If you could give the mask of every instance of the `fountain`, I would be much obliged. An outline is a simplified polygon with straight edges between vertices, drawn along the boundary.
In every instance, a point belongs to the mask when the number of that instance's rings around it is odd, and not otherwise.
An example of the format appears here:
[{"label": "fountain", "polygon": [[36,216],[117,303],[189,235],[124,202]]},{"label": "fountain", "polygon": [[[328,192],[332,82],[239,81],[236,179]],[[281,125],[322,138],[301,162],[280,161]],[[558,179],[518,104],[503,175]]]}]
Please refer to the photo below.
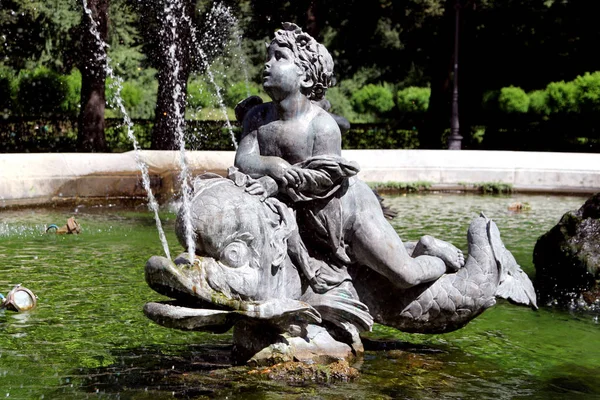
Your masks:
[{"label": "fountain", "polygon": [[[468,233],[469,257],[465,260],[462,252],[449,243],[425,235],[416,243],[404,244],[384,217],[378,200],[368,186],[356,178],[358,165],[341,157],[341,136],[337,122],[319,105],[332,81],[333,61],[325,48],[294,24],[285,23],[268,47],[263,86],[274,102],[249,106],[245,101],[238,115],[244,120],[244,129],[233,167],[229,169],[227,178],[210,174],[196,178],[191,203],[192,225],[196,254],[183,254],[173,261],[156,255],[146,264],[146,282],[157,292],[172,298],[176,302],[148,303],[144,309],[146,315],[159,324],[176,329],[223,332],[233,327],[234,359],[240,363],[268,365],[283,361],[326,362],[333,360],[350,360],[364,353],[360,333],[370,331],[375,321],[407,332],[440,333],[459,329],[494,304],[496,295],[537,309],[535,294],[531,282],[502,242],[497,226],[483,214],[472,221]],[[176,229],[180,243],[185,245],[189,237],[189,210],[179,212]]]},{"label": "fountain", "polygon": [[[321,225],[329,236],[312,226],[339,204],[343,212],[353,196],[336,196],[346,189],[371,198],[370,192],[355,176],[358,166],[336,155],[335,160],[311,157],[290,163],[295,166],[284,179],[253,173],[241,157],[226,178],[207,175],[190,182],[191,219],[180,212],[176,224],[170,211],[157,209],[153,214],[121,208],[111,200],[100,206],[76,206],[83,235],[46,235],[46,223],[71,217],[73,208],[3,208],[0,224],[0,253],[4,262],[0,285],[8,289],[21,281],[40,295],[36,309],[18,314],[0,309],[0,396],[11,398],[149,397],[280,397],[363,398],[485,398],[524,397],[549,398],[570,393],[597,396],[600,353],[597,344],[598,316],[542,307],[537,313],[501,300],[492,308],[498,296],[535,305],[528,282],[511,253],[527,273],[532,273],[531,256],[536,238],[556,222],[555,218],[582,204],[577,197],[515,195],[510,198],[446,194],[385,196],[403,214],[389,223],[378,219],[379,205],[363,210],[386,234],[382,239],[398,244],[395,230],[405,238],[422,240],[402,243],[408,255],[429,259],[429,281],[406,287],[424,278],[415,276],[401,284],[388,276],[399,272],[376,268],[372,251],[358,254],[353,230],[337,229],[337,219]],[[299,386],[292,362],[273,367],[231,368],[234,363],[266,364],[288,360],[315,361],[313,374]],[[357,360],[362,379],[342,384],[319,384],[356,376],[317,368],[338,359]],[[155,256],[148,261],[145,273],[150,287],[173,300],[147,303],[157,296],[141,278],[139,267],[155,252],[159,210],[166,230],[160,236],[167,257]],[[258,116],[271,106],[252,99],[236,110],[240,118]],[[186,253],[170,261],[168,244],[176,241],[174,230]],[[507,203],[526,202],[531,208],[517,215],[507,211]],[[451,244],[446,247],[432,237],[441,236],[469,252],[465,261]],[[329,179],[338,191],[321,193]],[[133,136],[136,162],[144,168]],[[189,251],[190,221],[195,250]],[[140,311],[145,302],[146,315],[163,326],[150,322]],[[327,212],[313,212],[317,200]],[[497,222],[473,213],[483,210]],[[306,199],[318,189],[322,199]],[[284,383],[266,382],[265,378],[284,379]],[[10,193],[2,192],[0,198],[11,201]],[[414,336],[405,332],[438,333]],[[180,152],[182,163],[191,155]],[[463,232],[471,222],[467,240]],[[247,148],[242,140],[239,155]],[[502,241],[496,223],[503,230]]]}]

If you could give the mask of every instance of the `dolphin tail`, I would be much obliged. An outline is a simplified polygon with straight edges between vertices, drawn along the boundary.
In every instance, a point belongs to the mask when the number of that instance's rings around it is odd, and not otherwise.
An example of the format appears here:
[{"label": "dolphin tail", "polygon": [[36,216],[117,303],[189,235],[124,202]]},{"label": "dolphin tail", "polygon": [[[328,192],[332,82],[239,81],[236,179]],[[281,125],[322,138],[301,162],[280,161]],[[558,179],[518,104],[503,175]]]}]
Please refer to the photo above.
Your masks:
[{"label": "dolphin tail", "polygon": [[537,304],[535,291],[532,283],[527,275],[518,264],[511,252],[506,249],[500,237],[500,233],[495,223],[491,220],[488,221],[488,235],[492,248],[493,253],[499,268],[499,284],[494,295],[516,303],[530,306],[534,309],[538,309]]}]

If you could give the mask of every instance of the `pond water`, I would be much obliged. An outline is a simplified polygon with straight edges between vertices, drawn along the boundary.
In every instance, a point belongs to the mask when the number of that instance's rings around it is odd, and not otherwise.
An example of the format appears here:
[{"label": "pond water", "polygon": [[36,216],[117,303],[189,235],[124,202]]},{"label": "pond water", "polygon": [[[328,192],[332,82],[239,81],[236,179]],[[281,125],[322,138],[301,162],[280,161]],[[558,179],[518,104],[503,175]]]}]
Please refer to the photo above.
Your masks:
[{"label": "pond water", "polygon": [[[170,330],[152,323],[141,313],[145,302],[162,299],[144,283],[144,264],[150,256],[162,252],[152,215],[145,208],[131,209],[108,206],[100,207],[0,210],[0,292],[5,294],[19,282],[39,295],[38,307],[29,313],[0,312],[0,398],[35,399],[44,398],[77,399],[88,398],[127,399],[210,398],[272,399],[277,398],[371,399],[406,398],[515,399],[522,398],[551,399],[600,397],[600,326],[597,315],[545,307],[535,311],[501,302],[459,331],[442,335],[411,335],[377,325],[367,338],[387,345],[386,351],[368,351],[360,364],[361,378],[349,383],[290,385],[258,378],[244,369],[228,369],[231,333],[220,335]],[[566,211],[579,208],[585,197],[512,195],[500,197],[451,194],[387,196],[386,203],[400,212],[392,223],[404,239],[416,239],[425,232],[466,248],[466,232],[470,219],[482,211],[497,222],[505,242],[525,271],[533,277],[532,250],[538,237],[552,227]],[[84,230],[80,236],[43,234],[45,224],[62,224],[74,214]],[[161,215],[173,255],[181,251],[174,234],[175,214],[165,211]],[[515,213],[507,209],[513,201],[529,202],[530,211]]]}]

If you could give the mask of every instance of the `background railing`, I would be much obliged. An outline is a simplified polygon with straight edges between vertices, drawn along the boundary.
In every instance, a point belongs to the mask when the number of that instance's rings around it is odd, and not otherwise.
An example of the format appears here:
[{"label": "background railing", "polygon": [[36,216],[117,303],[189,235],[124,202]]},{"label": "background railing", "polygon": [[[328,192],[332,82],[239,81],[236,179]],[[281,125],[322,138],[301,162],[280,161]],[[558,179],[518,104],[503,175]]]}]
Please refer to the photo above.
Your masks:
[{"label": "background railing", "polygon": [[[567,116],[546,121],[523,118],[488,118],[485,125],[473,125],[470,134],[460,132],[465,138],[462,145],[466,149],[490,150],[581,152],[600,152],[600,121]],[[77,152],[77,119],[60,117],[11,117],[0,120],[0,153]],[[418,133],[419,125],[403,121],[398,123],[372,123],[352,124],[350,131],[343,135],[343,149],[415,149],[419,147]],[[186,125],[185,137],[188,150],[235,150],[225,121],[209,121],[187,120]],[[109,152],[125,152],[133,149],[121,119],[106,119],[105,133]],[[153,120],[147,119],[135,119],[134,124],[134,132],[141,148],[150,149]],[[233,132],[238,142],[241,131],[240,123],[232,122]]]}]

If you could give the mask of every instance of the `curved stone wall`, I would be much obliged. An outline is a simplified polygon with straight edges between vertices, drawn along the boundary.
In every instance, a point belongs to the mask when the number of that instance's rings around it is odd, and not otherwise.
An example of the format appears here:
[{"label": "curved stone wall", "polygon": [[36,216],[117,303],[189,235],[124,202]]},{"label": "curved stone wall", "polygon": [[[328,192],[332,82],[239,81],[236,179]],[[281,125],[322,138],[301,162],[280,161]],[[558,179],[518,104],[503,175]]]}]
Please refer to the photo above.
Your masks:
[{"label": "curved stone wall", "polygon": [[[426,181],[432,183],[432,190],[464,190],[466,185],[484,182],[510,183],[515,191],[579,193],[594,193],[600,191],[600,154],[518,152],[494,151],[401,150],[345,150],[342,155],[348,159],[357,161],[361,167],[360,177],[367,182],[407,182]],[[0,207],[19,205],[44,205],[64,201],[101,199],[146,198],[134,152],[121,153],[51,153],[29,154],[0,154]],[[140,159],[148,165],[153,192],[160,201],[167,201],[178,191],[179,151],[140,151]],[[190,151],[185,154],[190,171],[194,174],[213,172],[223,175],[234,160],[234,151]]]}]

